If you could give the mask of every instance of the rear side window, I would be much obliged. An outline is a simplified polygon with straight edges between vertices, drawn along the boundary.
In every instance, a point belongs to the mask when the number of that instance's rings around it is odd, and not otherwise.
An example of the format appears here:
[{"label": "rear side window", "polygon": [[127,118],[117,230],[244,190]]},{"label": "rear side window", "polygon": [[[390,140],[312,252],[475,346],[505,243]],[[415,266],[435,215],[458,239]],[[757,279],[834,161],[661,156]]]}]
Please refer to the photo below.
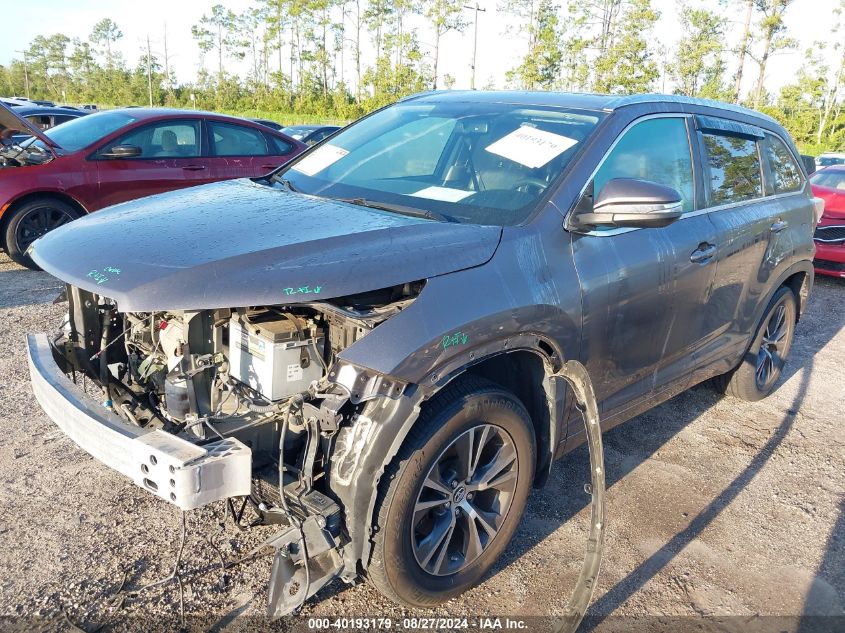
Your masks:
[{"label": "rear side window", "polygon": [[756,141],[745,137],[704,132],[702,136],[707,160],[707,164],[710,201],[711,206],[715,206],[734,203],[757,198],[763,195],[761,168]]},{"label": "rear side window", "polygon": [[766,153],[772,175],[772,183],[767,186],[767,194],[775,194],[799,191],[802,185],[800,171],[791,153],[784,143],[778,137],[767,134]]},{"label": "rear side window", "polygon": [[215,156],[261,156],[268,155],[268,149],[266,139],[261,131],[248,127],[215,121],[209,121],[214,152]]},{"label": "rear side window", "polygon": [[693,171],[690,148],[685,120],[681,118],[657,118],[640,122],[626,132],[609,154],[599,169],[594,180],[594,196],[598,196],[602,188],[609,180],[617,178],[633,178],[652,181],[672,188],[682,195],[683,212],[693,211],[694,205]]}]

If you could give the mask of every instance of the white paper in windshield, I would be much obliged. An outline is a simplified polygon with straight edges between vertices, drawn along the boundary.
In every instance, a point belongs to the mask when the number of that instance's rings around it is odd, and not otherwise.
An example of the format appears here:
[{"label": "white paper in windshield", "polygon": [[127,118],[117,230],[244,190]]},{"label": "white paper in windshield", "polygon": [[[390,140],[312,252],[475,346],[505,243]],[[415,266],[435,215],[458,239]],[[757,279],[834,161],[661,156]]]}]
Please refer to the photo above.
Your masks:
[{"label": "white paper in windshield", "polygon": [[410,196],[418,197],[447,202],[457,202],[473,193],[472,191],[467,191],[458,189],[443,187],[431,186],[411,194]]},{"label": "white paper in windshield", "polygon": [[532,127],[522,126],[485,148],[489,152],[496,154],[530,168],[536,168],[541,167],[577,143],[577,140]]},{"label": "white paper in windshield", "polygon": [[311,176],[323,170],[348,154],[349,152],[341,147],[330,145],[322,145],[306,157],[291,167],[291,169],[305,174]]}]

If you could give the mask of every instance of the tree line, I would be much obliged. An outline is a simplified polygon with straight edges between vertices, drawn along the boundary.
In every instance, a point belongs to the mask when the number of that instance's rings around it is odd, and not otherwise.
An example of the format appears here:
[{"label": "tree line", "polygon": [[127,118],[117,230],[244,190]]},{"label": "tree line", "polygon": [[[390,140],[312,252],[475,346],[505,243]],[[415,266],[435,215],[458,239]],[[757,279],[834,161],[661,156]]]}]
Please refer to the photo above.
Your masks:
[{"label": "tree line", "polygon": [[[198,17],[190,32],[202,55],[193,81],[178,83],[168,51],[166,30],[155,37],[155,52],[148,38],[135,64],[124,59],[116,45],[124,37],[119,25],[107,17],[95,25],[86,40],[59,34],[37,36],[20,56],[0,68],[0,93],[74,103],[162,105],[240,112],[262,112],[347,121],[413,92],[453,87],[455,79],[442,71],[441,42],[445,34],[470,32],[473,13],[459,0],[256,0],[240,14],[217,4]],[[797,48],[784,13],[793,5],[808,5],[809,0],[677,0],[682,36],[669,47],[660,37],[660,13],[649,0],[500,0],[497,10],[507,16],[507,32],[515,51],[513,67],[505,73],[506,86],[495,86],[492,78],[480,86],[627,94],[671,89],[674,93],[740,103],[767,112],[782,122],[805,152],[845,148],[845,0],[820,23],[819,40],[804,52],[799,72],[777,92],[767,90],[766,79],[778,72],[779,55]],[[742,25],[736,37],[732,22]]]}]

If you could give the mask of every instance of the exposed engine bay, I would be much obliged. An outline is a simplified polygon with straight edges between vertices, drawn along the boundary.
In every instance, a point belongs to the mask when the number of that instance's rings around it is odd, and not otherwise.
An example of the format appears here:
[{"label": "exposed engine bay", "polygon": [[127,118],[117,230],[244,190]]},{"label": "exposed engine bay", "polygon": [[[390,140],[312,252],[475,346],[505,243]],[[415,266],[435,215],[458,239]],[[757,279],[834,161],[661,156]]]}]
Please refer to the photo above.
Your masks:
[{"label": "exposed engine bay", "polygon": [[[44,149],[32,138],[28,139],[21,144],[16,143],[11,140],[0,137],[0,168],[42,164],[51,161],[53,156],[50,152]],[[5,132],[13,132],[16,130],[5,130]]]},{"label": "exposed engine bay", "polygon": [[[363,408],[362,396],[335,380],[338,354],[415,300],[424,284],[416,282],[348,297],[286,306],[254,306],[199,311],[121,312],[111,299],[68,285],[69,312],[61,331],[51,340],[53,355],[66,375],[102,394],[102,405],[133,427],[152,429],[198,447],[213,447],[236,440],[251,450],[251,493],[225,499],[228,513],[240,526],[249,507],[255,524],[278,524],[290,527],[271,545],[284,554],[276,559],[271,587],[271,613],[278,616],[290,611],[334,577],[342,565],[339,550],[345,538],[340,505],[327,485],[336,435]],[[151,475],[136,482],[168,500],[167,492]],[[181,505],[174,492],[169,499],[184,508],[199,505]],[[290,587],[307,587],[298,596]]]}]

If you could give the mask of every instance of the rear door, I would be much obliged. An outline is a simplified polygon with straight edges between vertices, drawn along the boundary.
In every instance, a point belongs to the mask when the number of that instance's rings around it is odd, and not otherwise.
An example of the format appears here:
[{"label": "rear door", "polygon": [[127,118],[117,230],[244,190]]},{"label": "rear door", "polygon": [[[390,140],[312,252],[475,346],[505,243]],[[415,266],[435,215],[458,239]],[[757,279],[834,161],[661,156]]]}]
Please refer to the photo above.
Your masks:
[{"label": "rear door", "polygon": [[[101,207],[153,194],[205,183],[212,180],[203,145],[202,121],[196,118],[162,120],[138,126],[123,135],[104,144],[92,158],[97,162]],[[138,147],[141,151],[140,156],[129,158],[110,158],[106,156],[110,148],[118,145],[130,145]]]},{"label": "rear door", "polygon": [[795,249],[807,247],[803,233],[810,234],[811,202],[802,192],[805,185],[797,160],[781,139],[756,127],[710,117],[696,116],[705,178],[705,194],[708,214],[719,235],[713,297],[707,307],[705,318],[711,339],[701,352],[699,379],[730,369],[739,359],[756,327],[759,312],[775,278],[791,263]]},{"label": "rear door", "polygon": [[210,119],[207,123],[209,132],[210,162],[214,180],[261,176],[283,164],[295,150],[295,146],[257,128],[228,122]]}]

